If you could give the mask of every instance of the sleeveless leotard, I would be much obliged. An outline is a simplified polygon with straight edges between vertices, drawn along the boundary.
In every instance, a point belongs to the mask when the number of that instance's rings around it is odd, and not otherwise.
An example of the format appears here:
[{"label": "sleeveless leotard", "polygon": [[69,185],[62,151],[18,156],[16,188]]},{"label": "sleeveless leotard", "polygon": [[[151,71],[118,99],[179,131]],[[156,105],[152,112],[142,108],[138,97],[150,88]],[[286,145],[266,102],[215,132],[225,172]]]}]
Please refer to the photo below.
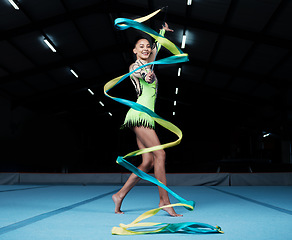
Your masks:
[{"label": "sleeveless leotard", "polygon": [[[148,108],[153,111],[154,111],[156,99],[157,95],[158,83],[156,76],[154,78],[152,82],[145,82],[145,77],[150,70],[150,66],[146,66],[141,69],[138,74],[134,73],[130,76],[131,80],[135,87],[137,95],[137,103],[138,103]],[[144,127],[154,129],[155,127],[155,122],[147,113],[138,111],[131,108],[128,112],[125,118],[122,128],[127,127],[133,128],[134,127]],[[132,70],[136,68],[145,64],[141,60],[137,60],[134,64],[134,68]],[[156,43],[157,51],[156,55],[161,48],[160,44]],[[164,36],[166,30],[161,29],[159,34]]]},{"label": "sleeveless leotard", "polygon": [[[156,77],[155,76],[153,82],[146,82],[143,78],[135,77],[131,75],[130,78],[135,87],[137,95],[137,100],[136,102],[148,108],[154,112],[157,94],[158,84]],[[131,108],[128,112],[125,119],[124,123],[122,127],[143,127],[155,129],[155,121],[146,113],[135,110]],[[150,71],[150,67],[147,66],[141,69],[141,76],[146,75]],[[139,66],[144,64],[138,59],[134,64]]]}]

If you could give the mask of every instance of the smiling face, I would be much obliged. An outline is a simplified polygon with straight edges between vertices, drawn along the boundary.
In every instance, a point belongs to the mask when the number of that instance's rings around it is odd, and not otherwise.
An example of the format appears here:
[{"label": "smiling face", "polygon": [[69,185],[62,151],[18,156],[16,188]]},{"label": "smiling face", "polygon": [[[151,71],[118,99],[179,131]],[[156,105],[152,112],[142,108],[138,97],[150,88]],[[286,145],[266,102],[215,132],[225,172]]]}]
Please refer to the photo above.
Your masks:
[{"label": "smiling face", "polygon": [[136,54],[137,59],[143,60],[147,60],[149,57],[152,51],[151,46],[148,40],[146,39],[139,39],[136,44],[134,49],[133,50],[134,54]]}]

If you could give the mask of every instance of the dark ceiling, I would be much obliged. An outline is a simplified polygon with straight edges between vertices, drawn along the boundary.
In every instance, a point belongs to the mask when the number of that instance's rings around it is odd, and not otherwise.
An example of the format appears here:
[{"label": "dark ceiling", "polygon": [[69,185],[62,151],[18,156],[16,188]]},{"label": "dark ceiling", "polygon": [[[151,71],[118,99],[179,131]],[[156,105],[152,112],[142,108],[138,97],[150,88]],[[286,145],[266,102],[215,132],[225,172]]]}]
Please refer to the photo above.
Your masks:
[{"label": "dark ceiling", "polygon": [[[48,116],[83,110],[95,112],[99,118],[107,121],[110,117],[117,125],[121,125],[127,109],[103,96],[103,85],[111,79],[128,72],[129,65],[133,62],[132,43],[136,32],[133,30],[119,31],[114,28],[114,19],[120,17],[134,18],[146,15],[164,6],[168,6],[167,14],[161,13],[146,23],[156,30],[160,29],[164,17],[174,32],[165,34],[172,41],[180,47],[184,31],[187,37],[185,51],[189,56],[190,61],[181,65],[157,66],[155,70],[159,80],[159,94],[157,108],[157,113],[163,117],[172,120],[183,128],[189,128],[195,118],[199,127],[229,125],[234,123],[244,129],[257,129],[257,131],[270,131],[288,138],[292,131],[292,33],[291,29],[292,17],[292,0],[193,0],[190,6],[181,0],[66,0],[18,0],[19,10],[15,10],[8,0],[0,1],[0,79],[0,94],[12,102],[12,108],[22,107],[35,113]],[[112,95],[134,99],[134,89],[128,80],[112,91]],[[58,52],[52,52],[43,40],[46,36],[55,47]],[[160,58],[171,56],[164,48],[158,56]],[[182,68],[181,76],[177,77],[178,67]],[[70,68],[78,74],[78,79],[73,75]],[[96,95],[91,95],[88,89],[92,90]],[[174,94],[177,87],[179,94]],[[104,107],[98,101],[103,101]]]}]

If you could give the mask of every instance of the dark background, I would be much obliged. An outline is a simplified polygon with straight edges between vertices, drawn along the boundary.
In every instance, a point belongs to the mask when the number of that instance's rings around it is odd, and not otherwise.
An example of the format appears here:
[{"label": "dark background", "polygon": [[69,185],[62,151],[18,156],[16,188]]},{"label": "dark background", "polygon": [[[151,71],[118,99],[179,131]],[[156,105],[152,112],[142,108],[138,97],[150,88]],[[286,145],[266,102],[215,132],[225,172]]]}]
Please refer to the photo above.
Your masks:
[{"label": "dark background", "polygon": [[[121,172],[125,170],[114,162],[118,155],[123,155],[137,148],[133,131],[119,129],[123,121],[128,108],[105,97],[103,93],[103,85],[113,78],[128,72],[128,66],[133,62],[132,43],[138,33],[133,30],[117,31],[114,27],[114,19],[118,17],[134,18],[145,15],[161,7],[168,5],[166,21],[176,31],[165,35],[180,47],[183,33],[187,35],[186,47],[182,50],[189,54],[190,61],[181,65],[157,66],[155,71],[159,81],[159,93],[155,112],[182,128],[184,137],[180,145],[167,150],[167,172],[260,172],[291,171],[292,95],[291,79],[292,69],[292,34],[291,30],[292,16],[292,1],[278,0],[228,0],[194,1],[190,7],[182,0],[110,1],[77,0],[19,1],[20,10],[16,10],[6,1],[0,2],[0,142],[1,146],[0,171],[55,172]],[[135,100],[134,88],[128,79],[109,92],[113,96]],[[157,126],[157,132],[162,143],[176,139],[172,134]],[[161,13],[146,24],[158,31],[166,13]],[[43,42],[44,37],[48,37],[58,51],[54,54]],[[170,56],[169,52],[162,48],[158,58]],[[79,78],[73,76],[69,69],[74,69]],[[177,76],[178,67],[182,68],[181,77]],[[264,133],[272,133],[267,137],[263,137]],[[132,161],[138,165],[139,158]],[[87,92],[89,87],[95,94]],[[175,94],[176,87],[180,90]]]}]

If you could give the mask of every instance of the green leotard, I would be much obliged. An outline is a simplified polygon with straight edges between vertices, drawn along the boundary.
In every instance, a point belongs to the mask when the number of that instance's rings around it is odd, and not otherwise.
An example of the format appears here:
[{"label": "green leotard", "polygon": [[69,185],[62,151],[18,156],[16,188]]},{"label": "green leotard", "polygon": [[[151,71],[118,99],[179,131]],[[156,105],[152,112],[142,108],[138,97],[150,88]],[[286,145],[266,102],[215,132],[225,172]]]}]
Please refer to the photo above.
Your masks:
[{"label": "green leotard", "polygon": [[[154,111],[157,93],[158,82],[157,81],[156,77],[155,77],[153,82],[149,83],[147,82],[142,78],[138,78],[138,82],[132,75],[130,78],[135,86],[137,95],[138,97],[136,102]],[[135,127],[135,126],[139,127],[144,126],[142,127],[150,128],[154,129],[155,125],[154,121],[149,115],[144,112],[142,112],[135,110],[131,108],[128,112],[125,119],[123,126],[126,127]],[[150,67],[145,67],[144,69],[143,67],[141,73],[146,75],[150,70]],[[138,66],[142,63],[138,60],[135,62]]]},{"label": "green leotard", "polygon": [[[152,82],[146,82],[144,79],[148,72],[151,71],[150,66],[143,67],[138,73],[134,73],[130,76],[131,80],[135,87],[137,95],[137,103],[138,103],[148,108],[153,111],[154,111],[157,94],[158,84],[157,78],[155,76]],[[144,127],[154,129],[155,127],[155,122],[147,113],[138,111],[131,108],[128,112],[125,118],[124,123],[121,127],[131,127],[129,128],[138,127]],[[137,68],[145,63],[140,60],[136,60],[133,65],[133,69]],[[160,34],[164,36],[165,30],[161,29]],[[157,54],[160,49],[160,44],[157,44]]]}]

